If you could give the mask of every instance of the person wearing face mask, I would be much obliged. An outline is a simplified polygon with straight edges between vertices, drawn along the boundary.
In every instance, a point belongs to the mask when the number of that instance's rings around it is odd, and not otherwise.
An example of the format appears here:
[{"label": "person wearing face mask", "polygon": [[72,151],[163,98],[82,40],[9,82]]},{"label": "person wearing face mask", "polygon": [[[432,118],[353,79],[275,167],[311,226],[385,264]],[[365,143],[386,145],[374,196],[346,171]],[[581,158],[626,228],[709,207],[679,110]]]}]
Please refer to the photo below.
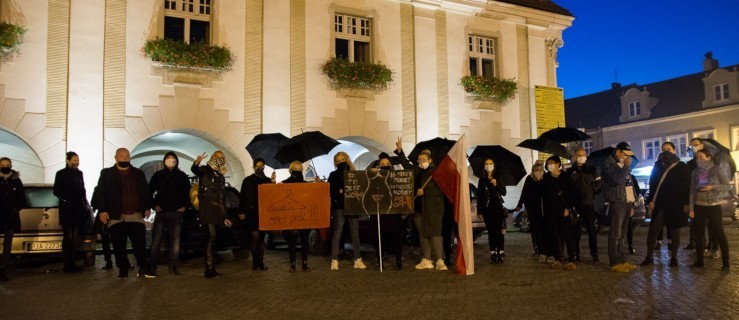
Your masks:
[{"label": "person wearing face mask", "polygon": [[[380,224],[383,253],[389,252],[395,256],[395,262],[394,270],[402,270],[402,235],[404,215],[395,214],[379,215]],[[385,175],[390,171],[394,170],[390,160],[390,156],[386,153],[382,152],[378,157],[378,161],[370,170],[369,175],[378,174]],[[378,240],[376,236],[373,244],[378,256],[378,266],[381,260]],[[378,215],[370,215],[370,224],[376,226],[378,222]],[[400,138],[396,144],[396,152],[402,152],[402,147]]]},{"label": "person wearing face mask", "polygon": [[12,161],[5,156],[0,159],[0,229],[4,234],[3,250],[0,256],[0,281],[9,281],[6,272],[6,266],[10,258],[14,232],[20,230],[20,209],[24,207],[26,203],[26,199],[23,185],[18,172],[12,169]]},{"label": "person wearing face mask", "polygon": [[243,179],[240,194],[240,209],[239,220],[244,221],[244,226],[249,238],[250,249],[252,257],[252,269],[264,271],[269,269],[264,263],[264,241],[266,232],[259,230],[259,207],[258,186],[261,184],[275,183],[275,175],[274,170],[270,179],[264,173],[265,167],[265,162],[262,158],[254,158],[254,173]]},{"label": "person wearing face mask", "polygon": [[477,188],[477,208],[478,216],[484,220],[486,228],[488,232],[489,251],[489,263],[494,264],[503,263],[505,256],[505,240],[503,231],[503,227],[507,211],[503,204],[503,198],[506,194],[506,189],[501,174],[495,170],[494,160],[490,158],[484,160],[483,165],[483,172],[479,173],[479,180]]},{"label": "person wearing face mask", "polygon": [[561,245],[563,240],[567,248],[568,262],[565,267],[566,270],[576,270],[574,243],[572,236],[572,217],[570,217],[570,210],[577,201],[578,193],[572,180],[561,171],[561,161],[559,156],[553,155],[546,160],[547,173],[543,175],[542,184],[542,191],[544,219],[548,247],[548,252],[553,255],[554,261],[550,266],[551,269],[562,269],[562,252]]},{"label": "person wearing face mask", "polygon": [[526,177],[516,209],[518,212],[524,207],[530,222],[530,231],[534,250],[533,254],[539,256],[539,262],[546,262],[547,256],[551,256],[544,244],[543,214],[542,209],[542,181],[544,173],[543,163],[538,159],[532,167],[531,174]]},{"label": "person wearing face mask", "polygon": [[116,264],[119,270],[118,279],[127,279],[130,265],[127,253],[127,243],[130,239],[136,261],[139,268],[138,273],[139,277],[151,278],[146,259],[146,231],[144,219],[149,217],[152,206],[151,196],[144,172],[130,165],[130,152],[125,148],[120,148],[116,151],[115,158],[116,162],[114,166],[103,169],[100,173],[96,191],[98,195],[96,202],[100,212],[99,217],[101,223],[107,225],[113,246]]},{"label": "person wearing face mask", "polygon": [[690,176],[688,166],[677,158],[674,143],[665,141],[662,146],[662,150],[655,163],[649,181],[650,190],[653,190],[647,199],[648,207],[652,217],[647,238],[647,254],[641,265],[648,266],[653,264],[653,254],[658,235],[666,225],[672,244],[670,252],[670,267],[677,267],[677,253],[680,243],[680,229],[688,224],[687,212],[689,201],[690,184],[688,180]]},{"label": "person wearing face mask", "polygon": [[169,274],[179,275],[177,264],[180,248],[180,244],[183,215],[189,202],[190,181],[186,174],[178,168],[179,160],[176,152],[168,151],[163,158],[164,168],[154,173],[149,182],[149,187],[153,197],[153,203],[156,214],[153,226],[150,253],[150,276],[156,276],[162,240],[166,232],[169,242]]},{"label": "person wearing face mask", "polygon": [[723,265],[721,270],[726,271],[730,270],[728,241],[723,229],[721,204],[726,194],[730,189],[730,182],[724,170],[714,163],[710,154],[705,150],[698,150],[696,154],[696,168],[692,173],[690,188],[689,217],[695,220],[696,236],[696,255],[697,259],[693,266],[701,269],[704,265],[704,254],[706,221],[708,222],[709,234],[720,246]]},{"label": "person wearing face mask", "polygon": [[[298,237],[300,238],[301,250],[302,268],[303,272],[311,272],[308,265],[309,245],[308,247],[310,230],[308,229],[302,229],[298,230],[284,230],[283,234],[288,243],[288,250],[290,262],[290,272],[296,272],[296,248]],[[301,161],[294,161],[289,164],[290,177],[282,181],[282,183],[306,183],[303,174],[303,167]],[[321,180],[316,175],[315,180],[317,182]]]},{"label": "person wearing face mask", "polygon": [[591,256],[594,262],[599,262],[599,258],[597,244],[597,231],[594,226],[595,215],[594,204],[595,195],[600,192],[600,178],[594,166],[586,164],[587,158],[586,150],[582,148],[578,148],[574,153],[574,165],[566,172],[567,176],[572,180],[577,190],[579,202],[575,205],[580,218],[576,224],[572,226],[573,237],[575,253],[575,261],[580,261],[580,242],[582,226],[584,225],[588,235],[588,242]]},{"label": "person wearing face mask", "polygon": [[79,228],[87,223],[91,217],[84,184],[83,173],[79,169],[79,156],[74,152],[66,152],[66,165],[64,169],[59,170],[56,174],[54,182],[54,194],[59,200],[59,220],[63,230],[62,253],[64,261],[63,272],[71,273],[80,271],[81,269],[77,267],[75,261],[78,243]]},{"label": "person wearing face mask", "polygon": [[354,269],[367,269],[361,257],[359,231],[359,220],[357,215],[344,215],[344,172],[355,170],[347,152],[338,152],[333,159],[336,170],[331,172],[328,178],[330,192],[333,227],[331,258],[330,270],[335,271],[339,269],[338,259],[344,226],[345,222],[348,221],[351,235],[354,263]]},{"label": "person wearing face mask", "polygon": [[613,153],[607,158],[602,166],[601,173],[603,184],[604,200],[610,204],[610,224],[608,241],[609,263],[612,271],[617,272],[629,272],[637,267],[627,262],[627,245],[625,242],[625,237],[627,232],[629,217],[633,216],[634,212],[633,203],[637,196],[634,189],[635,181],[631,178],[630,169],[633,153],[628,143],[621,141],[616,147]]},{"label": "person wearing face mask", "polygon": [[225,154],[221,151],[214,151],[206,165],[200,166],[201,161],[206,157],[205,153],[198,156],[191,167],[191,171],[198,177],[199,185],[198,191],[199,211],[199,219],[201,224],[206,228],[208,236],[206,240],[206,247],[204,259],[205,265],[204,277],[209,278],[215,278],[223,275],[215,270],[215,244],[218,231],[219,228],[231,226],[231,221],[227,218],[224,202],[225,179],[224,175],[227,171],[225,158]]}]

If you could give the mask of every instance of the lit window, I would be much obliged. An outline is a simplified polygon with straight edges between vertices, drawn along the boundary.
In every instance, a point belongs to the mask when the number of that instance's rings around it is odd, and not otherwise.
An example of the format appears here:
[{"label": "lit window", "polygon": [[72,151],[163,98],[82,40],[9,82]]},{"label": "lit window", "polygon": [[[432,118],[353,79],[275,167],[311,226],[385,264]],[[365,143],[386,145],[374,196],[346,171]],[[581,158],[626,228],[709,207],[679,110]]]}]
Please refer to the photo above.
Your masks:
[{"label": "lit window", "polygon": [[666,141],[668,142],[672,142],[675,146],[676,155],[681,158],[689,157],[688,156],[687,151],[688,143],[687,138],[687,134],[681,134],[679,135],[675,135],[666,137]]},{"label": "lit window", "polygon": [[629,103],[629,117],[636,117],[640,115],[641,114],[640,103],[639,101],[634,101]]},{"label": "lit window", "polygon": [[661,140],[662,139],[658,138],[643,140],[643,150],[644,160],[647,161],[652,160],[656,160],[657,156],[661,151]]},{"label": "lit window", "polygon": [[582,148],[585,149],[586,153],[587,154],[589,155],[593,150],[593,141],[591,140],[587,140],[582,143]]},{"label": "lit window", "polygon": [[703,131],[693,132],[693,138],[710,139],[714,139],[715,134],[715,130],[707,130]]},{"label": "lit window", "polygon": [[468,38],[468,43],[469,65],[470,75],[482,76],[484,77],[491,78],[495,76],[496,69],[495,66],[495,39],[470,35]]},{"label": "lit window", "polygon": [[192,43],[197,42],[210,42],[210,27],[212,4],[212,0],[164,0],[164,38]]},{"label": "lit window", "polygon": [[371,62],[371,41],[372,19],[340,14],[334,14],[335,56],[338,58],[346,59],[353,62],[362,62],[367,63]]},{"label": "lit window", "polygon": [[729,100],[729,89],[728,84],[724,83],[725,84],[714,85],[714,97],[715,101]]}]

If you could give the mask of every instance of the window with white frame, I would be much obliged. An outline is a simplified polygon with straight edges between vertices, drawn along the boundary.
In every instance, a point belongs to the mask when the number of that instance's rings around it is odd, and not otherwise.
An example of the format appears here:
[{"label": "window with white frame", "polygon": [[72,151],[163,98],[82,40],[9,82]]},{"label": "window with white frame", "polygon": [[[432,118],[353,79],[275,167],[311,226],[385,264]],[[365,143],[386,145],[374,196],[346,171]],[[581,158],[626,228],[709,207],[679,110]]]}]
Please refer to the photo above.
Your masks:
[{"label": "window with white frame", "polygon": [[710,139],[714,139],[715,134],[715,130],[706,130],[702,131],[698,131],[693,133],[693,138]]},{"label": "window with white frame", "polygon": [[729,87],[727,83],[723,83],[725,84],[713,85],[714,91],[714,97],[715,101],[729,100]]},{"label": "window with white frame", "polygon": [[661,151],[661,138],[654,138],[652,139],[647,139],[642,141],[643,147],[643,156],[645,161],[655,160]]},{"label": "window with white frame", "polygon": [[164,38],[190,43],[199,42],[210,43],[210,23],[211,25],[212,0],[164,0]]},{"label": "window with white frame", "polygon": [[636,117],[640,115],[641,113],[640,102],[638,101],[631,101],[633,102],[629,102],[628,109],[629,107],[629,117]]},{"label": "window with white frame", "polygon": [[666,136],[666,141],[674,144],[675,146],[676,155],[681,158],[685,158],[688,157],[687,149],[688,145],[687,134],[680,134],[678,135]]},{"label": "window with white frame", "polygon": [[587,140],[582,142],[582,148],[587,152],[585,153],[589,155],[593,150],[593,141],[591,140]]},{"label": "window with white frame", "polygon": [[488,78],[494,77],[496,72],[495,63],[496,59],[495,50],[495,39],[491,38],[471,35],[468,35],[468,42],[469,64],[470,75],[481,76]]},{"label": "window with white frame", "polygon": [[334,14],[334,31],[335,57],[345,59],[354,62],[358,62],[371,63],[371,43],[372,21],[370,18],[365,18],[356,16],[341,14]]}]

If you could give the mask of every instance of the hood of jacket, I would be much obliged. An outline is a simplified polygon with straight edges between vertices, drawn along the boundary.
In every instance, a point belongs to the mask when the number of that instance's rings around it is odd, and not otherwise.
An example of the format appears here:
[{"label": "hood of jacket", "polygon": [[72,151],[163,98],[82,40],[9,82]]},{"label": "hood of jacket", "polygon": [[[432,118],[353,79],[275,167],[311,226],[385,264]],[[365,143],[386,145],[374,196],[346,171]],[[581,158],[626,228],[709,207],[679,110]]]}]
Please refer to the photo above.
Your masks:
[{"label": "hood of jacket", "polygon": [[179,159],[176,153],[172,151],[170,151],[166,153],[163,158],[162,163],[165,167],[166,169],[165,161],[169,156],[173,156],[175,158],[176,162],[176,164],[174,168],[172,169],[179,169]]}]

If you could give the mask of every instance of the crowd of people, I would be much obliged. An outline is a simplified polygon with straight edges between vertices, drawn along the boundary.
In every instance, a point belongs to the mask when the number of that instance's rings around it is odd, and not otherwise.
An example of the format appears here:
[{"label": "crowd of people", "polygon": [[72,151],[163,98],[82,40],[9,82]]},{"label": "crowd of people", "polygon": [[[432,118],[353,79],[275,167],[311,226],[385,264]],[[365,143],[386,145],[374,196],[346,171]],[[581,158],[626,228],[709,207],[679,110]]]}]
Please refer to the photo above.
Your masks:
[{"label": "crowd of people", "polygon": [[[215,269],[217,233],[223,228],[237,224],[246,231],[254,270],[268,271],[264,258],[264,232],[259,229],[259,185],[277,183],[275,174],[266,177],[264,159],[256,158],[253,162],[254,173],[244,178],[241,186],[238,221],[231,221],[224,205],[226,161],[223,151],[213,152],[206,164],[201,165],[207,154],[198,155],[190,169],[198,179],[197,201],[192,201],[190,179],[180,168],[177,153],[167,152],[163,159],[163,168],[147,181],[143,171],[130,165],[130,151],[122,147],[115,152],[115,165],[102,170],[92,198],[88,203],[78,155],[73,152],[66,153],[66,167],[58,172],[54,184],[54,193],[59,199],[60,222],[64,233],[63,242],[64,272],[79,272],[75,259],[79,230],[93,210],[97,210],[96,224],[104,242],[111,241],[119,279],[127,278],[132,266],[128,258],[127,244],[130,239],[139,277],[156,278],[163,237],[169,240],[169,273],[177,276],[183,213],[191,203],[197,207],[200,223],[207,232],[203,259],[205,278],[214,278],[222,275]],[[576,149],[572,166],[566,171],[559,156],[551,156],[544,162],[537,161],[525,179],[517,210],[525,210],[530,221],[533,250],[539,261],[554,269],[576,270],[581,259],[580,240],[583,226],[587,233],[590,256],[593,262],[600,262],[595,227],[595,196],[601,192],[609,207],[608,260],[611,271],[628,272],[637,267],[626,260],[632,249],[626,239],[638,192],[638,184],[630,172],[633,153],[627,142],[620,142],[598,168],[589,163],[585,149]],[[681,228],[691,225],[691,243],[695,241],[696,259],[693,267],[704,267],[705,229],[720,248],[724,271],[729,269],[729,249],[723,229],[720,204],[729,188],[729,172],[699,138],[690,141],[696,157],[686,165],[677,157],[674,143],[665,142],[654,166],[649,183],[651,192],[647,200],[651,221],[647,237],[646,257],[640,266],[647,267],[654,263],[653,253],[659,235],[666,226],[671,241],[670,266],[676,267]],[[415,269],[448,270],[451,247],[444,238],[454,232],[455,225],[445,226],[445,197],[432,177],[435,165],[430,151],[424,150],[412,163],[405,155],[399,138],[394,151],[404,168],[413,168],[415,180],[415,211],[412,217],[420,242],[422,257]],[[507,210],[502,203],[507,190],[493,158],[484,159],[482,171],[474,173],[478,177],[477,210],[487,227],[490,264],[500,264],[505,262],[505,235]],[[339,270],[339,255],[344,225],[348,223],[353,251],[353,269],[367,269],[361,255],[358,216],[344,213],[344,171],[355,170],[348,154],[340,152],[333,157],[335,169],[328,177],[334,233],[331,243],[330,271]],[[25,204],[23,185],[9,158],[0,158],[0,226],[5,236],[0,265],[0,281],[8,281],[5,271],[14,232],[20,229],[19,211]],[[403,247],[401,236],[404,221],[411,215],[384,215],[373,219],[382,226],[383,244],[395,258],[395,270],[403,269]],[[288,245],[290,272],[297,272],[297,242],[301,243],[301,270],[308,273],[308,229],[282,231]],[[279,183],[305,183],[302,162],[295,161],[289,164],[290,177]],[[147,251],[144,219],[149,217],[152,208],[156,212],[151,244]],[[369,171],[394,170],[388,154],[382,153]],[[113,269],[112,260],[107,252],[105,269]],[[375,249],[381,244],[374,238]]]}]

